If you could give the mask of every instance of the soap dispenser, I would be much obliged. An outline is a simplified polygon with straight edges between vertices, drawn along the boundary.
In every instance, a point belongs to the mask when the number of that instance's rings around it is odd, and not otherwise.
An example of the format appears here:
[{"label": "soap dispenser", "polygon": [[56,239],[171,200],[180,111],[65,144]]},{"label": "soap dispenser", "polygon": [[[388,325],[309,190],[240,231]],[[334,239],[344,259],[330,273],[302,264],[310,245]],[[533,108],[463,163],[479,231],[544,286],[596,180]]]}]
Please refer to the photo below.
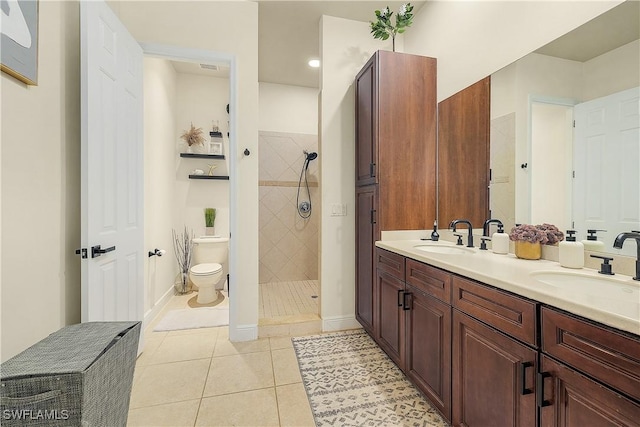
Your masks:
[{"label": "soap dispenser", "polygon": [[600,231],[605,232],[606,230],[587,229],[588,236],[586,240],[582,240],[583,245],[585,250],[591,251],[604,252],[606,247],[602,241],[597,240],[596,232]]},{"label": "soap dispenser", "polygon": [[492,249],[495,254],[509,254],[509,242],[510,240],[508,234],[504,233],[503,226],[504,225],[500,224],[498,226],[497,232],[493,233],[491,240],[492,240]]},{"label": "soap dispenser", "polygon": [[438,241],[439,239],[439,235],[437,231],[437,221],[434,221],[433,228],[433,230],[431,234],[431,240],[434,241]]},{"label": "soap dispenser", "polygon": [[584,268],[584,246],[581,242],[577,241],[575,236],[576,230],[567,230],[567,235],[566,240],[559,243],[559,262],[561,266],[569,268]]}]

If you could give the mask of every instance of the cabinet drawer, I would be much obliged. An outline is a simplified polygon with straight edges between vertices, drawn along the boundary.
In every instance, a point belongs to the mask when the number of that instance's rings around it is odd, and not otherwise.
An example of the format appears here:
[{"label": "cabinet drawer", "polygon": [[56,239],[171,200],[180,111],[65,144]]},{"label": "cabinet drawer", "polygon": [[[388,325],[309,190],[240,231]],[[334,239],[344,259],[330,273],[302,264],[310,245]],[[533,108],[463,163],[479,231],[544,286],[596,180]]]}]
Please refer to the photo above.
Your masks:
[{"label": "cabinet drawer", "polygon": [[640,401],[640,337],[633,337],[593,324],[589,322],[557,311],[546,306],[541,310],[542,316],[542,351],[622,392]]},{"label": "cabinet drawer", "polygon": [[449,304],[451,303],[451,274],[439,269],[417,261],[407,258],[406,263],[406,282],[411,285],[440,300]]},{"label": "cabinet drawer", "polygon": [[402,256],[397,254],[380,248],[376,248],[376,268],[380,270],[385,271],[397,278],[403,281],[405,280],[405,258]]},{"label": "cabinet drawer", "polygon": [[505,333],[533,346],[537,346],[536,333],[536,303],[524,299],[471,281],[454,275],[452,280],[453,286],[452,306],[492,326]]}]

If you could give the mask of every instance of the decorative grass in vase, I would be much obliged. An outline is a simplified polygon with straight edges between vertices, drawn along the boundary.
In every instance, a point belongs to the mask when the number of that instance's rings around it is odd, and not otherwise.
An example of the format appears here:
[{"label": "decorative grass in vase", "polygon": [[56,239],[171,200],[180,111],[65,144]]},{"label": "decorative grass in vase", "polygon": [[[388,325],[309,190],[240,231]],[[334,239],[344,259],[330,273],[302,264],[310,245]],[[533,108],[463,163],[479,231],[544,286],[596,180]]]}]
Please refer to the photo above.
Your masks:
[{"label": "decorative grass in vase", "polygon": [[205,208],[204,212],[205,216],[205,227],[206,235],[214,235],[214,228],[216,216],[216,209],[214,208]]},{"label": "decorative grass in vase", "polygon": [[205,138],[202,128],[195,128],[192,122],[190,128],[188,131],[184,131],[180,138],[184,140],[187,144],[190,149],[194,145],[199,145],[204,146]]},{"label": "decorative grass in vase", "polygon": [[176,280],[176,292],[179,294],[185,294],[191,291],[191,288],[189,280],[189,272],[193,249],[193,240],[194,236],[193,232],[188,230],[186,226],[182,232],[178,233],[172,229],[175,256],[178,263],[179,271],[178,277]]}]

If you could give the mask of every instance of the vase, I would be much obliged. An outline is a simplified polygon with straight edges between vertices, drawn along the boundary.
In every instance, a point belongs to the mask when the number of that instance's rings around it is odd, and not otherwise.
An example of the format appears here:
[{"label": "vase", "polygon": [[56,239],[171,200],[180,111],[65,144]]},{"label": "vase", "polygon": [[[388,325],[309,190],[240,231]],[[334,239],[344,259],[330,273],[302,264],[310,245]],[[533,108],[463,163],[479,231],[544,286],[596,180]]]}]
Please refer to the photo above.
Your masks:
[{"label": "vase", "polygon": [[205,227],[205,235],[210,236],[216,235],[215,234],[215,228],[213,226],[209,227],[207,227],[209,226]]},{"label": "vase", "polygon": [[532,260],[537,260],[541,258],[541,243],[534,243],[523,241],[515,241],[515,254],[518,258]]},{"label": "vase", "polygon": [[174,284],[175,288],[177,294],[182,295],[190,293],[192,290],[192,284],[189,278],[188,272],[181,272],[176,276]]}]

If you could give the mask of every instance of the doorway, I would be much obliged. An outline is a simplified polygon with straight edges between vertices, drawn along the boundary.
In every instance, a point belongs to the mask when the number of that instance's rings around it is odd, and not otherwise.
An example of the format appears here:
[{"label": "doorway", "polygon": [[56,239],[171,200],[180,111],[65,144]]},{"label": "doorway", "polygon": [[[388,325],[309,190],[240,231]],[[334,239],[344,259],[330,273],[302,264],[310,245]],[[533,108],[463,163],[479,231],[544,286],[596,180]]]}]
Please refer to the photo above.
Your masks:
[{"label": "doorway", "polygon": [[[145,286],[145,307],[148,319],[155,317],[172,298],[176,273],[172,231],[181,232],[185,229],[195,237],[206,235],[204,208],[216,208],[214,234],[229,237],[236,226],[233,213],[236,169],[231,153],[235,151],[234,118],[236,90],[235,61],[233,56],[214,52],[141,43],[145,58],[145,100],[150,103],[145,108],[145,247],[159,247],[167,250],[166,258],[150,257],[147,266]],[[196,129],[202,129],[203,143],[189,146],[178,137],[192,125]],[[222,263],[225,277],[234,278],[235,245],[230,239],[228,263]],[[234,328],[237,299],[229,298],[229,323],[230,331]],[[229,285],[224,284],[225,295]]]},{"label": "doorway", "polygon": [[531,164],[529,168],[531,201],[530,206],[530,222],[534,224],[549,223],[556,225],[562,230],[571,229],[572,209],[572,168],[573,124],[573,106],[566,103],[551,101],[534,101],[530,103],[531,119]]}]

